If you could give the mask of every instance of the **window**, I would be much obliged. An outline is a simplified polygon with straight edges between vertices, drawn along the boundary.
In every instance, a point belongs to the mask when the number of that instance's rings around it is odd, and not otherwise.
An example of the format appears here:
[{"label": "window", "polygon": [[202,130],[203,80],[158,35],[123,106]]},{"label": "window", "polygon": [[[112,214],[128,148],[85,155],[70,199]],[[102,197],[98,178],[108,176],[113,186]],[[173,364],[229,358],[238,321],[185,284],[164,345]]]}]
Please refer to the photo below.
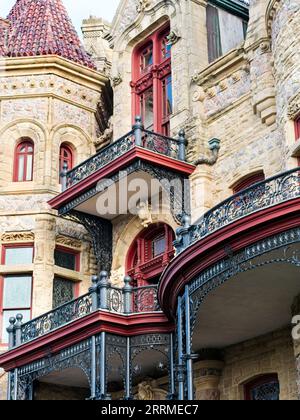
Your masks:
[{"label": "window", "polygon": [[254,174],[250,175],[237,183],[233,188],[233,193],[236,194],[248,188],[257,183],[261,182],[265,180],[264,172],[262,171],[261,171]]},{"label": "window", "polygon": [[[32,275],[30,274],[21,273],[12,275],[8,274],[2,277],[0,285],[0,294],[1,298],[0,303],[0,314],[2,326],[1,339],[2,342],[7,343],[8,339],[6,329],[9,323],[9,318],[14,317],[20,312],[23,316],[23,322],[29,321],[31,316],[32,284]],[[2,254],[2,264],[8,267],[13,267],[19,265],[23,265],[32,264],[33,260],[33,247],[28,245],[25,246],[4,247]]]},{"label": "window", "polygon": [[277,375],[267,375],[257,378],[245,385],[245,400],[260,401],[258,400],[265,401],[275,401],[280,399],[280,386]]},{"label": "window", "polygon": [[67,144],[62,144],[60,148],[60,154],[59,165],[60,173],[61,173],[65,164],[67,165],[67,169],[70,170],[73,168],[73,152],[70,146],[66,145]]},{"label": "window", "polygon": [[174,250],[173,246],[174,234],[171,228],[167,224],[158,223],[160,224],[153,225],[142,231],[134,241],[129,250],[127,257],[126,269],[128,273],[133,279],[134,285],[138,287],[153,284],[157,282],[164,268],[174,256]]},{"label": "window", "polygon": [[207,7],[207,26],[208,48],[208,58],[210,63],[228,52],[239,45],[245,40],[247,28],[247,23],[246,16],[243,18],[221,8],[217,7],[213,4],[209,4]]},{"label": "window", "polygon": [[79,261],[80,255],[77,251],[70,250],[63,248],[56,248],[54,256],[55,264],[57,266],[67,269],[75,271],[79,271]]},{"label": "window", "polygon": [[32,181],[33,177],[33,170],[34,148],[33,144],[30,139],[26,139],[19,143],[16,149],[15,158],[14,181],[17,182],[21,182]]},{"label": "window", "polygon": [[133,80],[131,84],[133,89],[133,117],[136,115],[141,115],[143,122],[145,128],[169,136],[170,134],[170,117],[173,111],[173,105],[171,67],[171,45],[168,40],[169,30],[168,27],[154,33],[145,43],[134,51],[133,58],[133,69],[132,67]]}]

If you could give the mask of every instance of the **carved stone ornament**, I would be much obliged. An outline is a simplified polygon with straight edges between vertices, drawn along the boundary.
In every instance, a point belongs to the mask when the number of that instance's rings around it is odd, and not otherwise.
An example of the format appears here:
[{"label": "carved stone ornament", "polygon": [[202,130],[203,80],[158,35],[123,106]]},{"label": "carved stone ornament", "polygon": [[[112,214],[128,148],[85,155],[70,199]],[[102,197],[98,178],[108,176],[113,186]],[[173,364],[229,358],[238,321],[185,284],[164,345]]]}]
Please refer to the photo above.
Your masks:
[{"label": "carved stone ornament", "polygon": [[56,238],[56,242],[59,246],[60,245],[77,249],[81,249],[82,245],[80,241],[76,239],[69,237],[67,237],[62,235],[58,235]]},{"label": "carved stone ornament", "polygon": [[167,38],[168,39],[168,43],[171,45],[173,45],[177,43],[181,38],[178,34],[177,29],[176,31],[175,29],[171,31]]},{"label": "carved stone ornament", "polygon": [[116,76],[112,77],[111,82],[112,82],[112,86],[115,87],[116,87],[121,84],[123,80],[121,75],[119,74]]},{"label": "carved stone ornament", "polygon": [[140,13],[144,11],[145,9],[149,8],[152,4],[152,0],[139,0],[137,7],[137,12]]},{"label": "carved stone ornament", "polygon": [[111,116],[108,122],[108,126],[105,130],[102,135],[99,136],[95,142],[95,146],[98,147],[103,147],[110,143],[112,141],[113,135],[113,119]]},{"label": "carved stone ornament", "polygon": [[292,99],[288,107],[288,116],[290,119],[294,119],[299,116],[300,110],[300,93],[298,93]]},{"label": "carved stone ornament", "polygon": [[4,233],[1,237],[1,242],[3,243],[7,243],[26,242],[34,242],[34,233],[32,232],[11,232],[7,233]]},{"label": "carved stone ornament", "polygon": [[140,220],[143,227],[146,228],[152,224],[151,206],[149,205],[148,201],[144,202],[141,202],[138,207],[138,216]]},{"label": "carved stone ornament", "polygon": [[162,400],[166,400],[167,396],[167,392],[161,389],[156,386],[156,382],[151,380],[148,380],[143,382],[138,385],[138,390],[137,399],[140,400],[145,401]]}]

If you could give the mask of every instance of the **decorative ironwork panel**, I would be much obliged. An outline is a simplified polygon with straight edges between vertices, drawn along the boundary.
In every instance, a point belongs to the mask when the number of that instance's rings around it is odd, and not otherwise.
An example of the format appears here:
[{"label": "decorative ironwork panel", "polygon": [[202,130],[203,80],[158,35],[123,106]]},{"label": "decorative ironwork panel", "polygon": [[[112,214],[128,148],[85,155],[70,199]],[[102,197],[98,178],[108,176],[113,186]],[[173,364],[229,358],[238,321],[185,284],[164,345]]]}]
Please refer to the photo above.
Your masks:
[{"label": "decorative ironwork panel", "polygon": [[51,311],[29,322],[22,325],[21,332],[21,343],[23,344],[42,336],[66,324],[81,318],[91,313],[92,311],[92,300],[90,294],[86,294]]},{"label": "decorative ironwork panel", "polygon": [[161,311],[158,300],[157,291],[157,285],[147,286],[133,289],[133,312],[138,313],[156,312]]},{"label": "decorative ironwork panel", "polygon": [[269,400],[279,401],[280,391],[280,389],[278,381],[273,381],[268,383],[255,386],[250,391],[250,399],[256,401],[271,401]]},{"label": "decorative ironwork panel", "polygon": [[124,313],[124,307],[123,290],[119,288],[115,287],[110,287],[108,290],[108,309],[112,312],[120,313]]},{"label": "decorative ironwork panel", "polygon": [[176,159],[178,159],[179,153],[179,144],[177,140],[172,138],[161,135],[147,130],[143,130],[142,143],[142,147],[157,153]]},{"label": "decorative ironwork panel", "polygon": [[17,400],[25,400],[29,399],[29,396],[32,391],[32,386],[34,381],[46,376],[53,372],[62,371],[71,368],[79,368],[84,372],[91,386],[91,340],[89,339],[63,350],[58,354],[44,358],[22,367],[17,370],[17,374],[14,380],[14,384],[17,384],[17,393],[16,391]]},{"label": "decorative ironwork panel", "polygon": [[74,282],[61,278],[55,277],[53,283],[53,308],[56,308],[64,304],[73,300],[74,298]]},{"label": "decorative ironwork panel", "polygon": [[281,174],[254,185],[236,194],[223,202],[211,210],[202,217],[199,222],[194,225],[189,227],[187,234],[187,239],[185,242],[180,232],[176,241],[177,252],[181,252],[188,246],[216,231],[248,215],[284,202],[300,197],[300,167]]},{"label": "decorative ironwork panel", "polygon": [[95,172],[101,169],[129,151],[135,146],[135,139],[132,130],[131,132],[122,137],[118,140],[105,148],[95,155],[68,172],[67,177],[67,187],[69,188],[74,185],[86,178]]},{"label": "decorative ironwork panel", "polygon": [[104,270],[110,273],[111,269],[112,259],[112,226],[111,222],[95,216],[90,215],[76,211],[71,211],[68,215],[69,218],[74,221],[83,225],[91,236],[92,241],[99,272],[100,271]]}]

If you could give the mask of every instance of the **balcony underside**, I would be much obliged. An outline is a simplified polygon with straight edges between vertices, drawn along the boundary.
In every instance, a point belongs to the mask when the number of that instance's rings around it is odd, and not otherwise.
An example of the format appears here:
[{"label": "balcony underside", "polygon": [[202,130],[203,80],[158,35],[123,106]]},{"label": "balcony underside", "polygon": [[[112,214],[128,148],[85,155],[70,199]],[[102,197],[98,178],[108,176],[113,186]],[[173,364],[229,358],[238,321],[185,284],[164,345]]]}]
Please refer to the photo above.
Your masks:
[{"label": "balcony underside", "polygon": [[[300,265],[283,262],[275,262],[284,259],[284,254],[295,255],[300,255],[300,243],[288,249],[280,249],[252,260],[251,265],[247,263],[247,271],[239,273],[208,293],[201,303],[196,315],[193,336],[193,345],[195,353],[201,349],[221,349],[291,326],[292,313],[291,309],[294,299],[300,292]],[[298,256],[298,264],[300,260]]]},{"label": "balcony underside", "polygon": [[[121,157],[118,158],[109,165],[94,173],[71,187],[48,203],[62,215],[66,214],[74,210],[91,215],[100,217],[108,220],[112,220],[120,214],[124,214],[124,196],[126,201],[125,213],[131,212],[130,203],[134,195],[141,190],[137,186],[136,181],[142,185],[143,189],[138,197],[140,202],[150,202],[157,189],[154,181],[166,181],[170,183],[177,179],[182,187],[182,192],[179,191],[179,195],[175,195],[173,203],[169,203],[174,207],[182,206],[183,198],[180,194],[186,194],[189,192],[184,190],[184,181],[194,170],[194,166],[141,148],[136,147]],[[105,214],[99,213],[99,202],[102,209],[101,204],[106,197],[112,205]]]}]

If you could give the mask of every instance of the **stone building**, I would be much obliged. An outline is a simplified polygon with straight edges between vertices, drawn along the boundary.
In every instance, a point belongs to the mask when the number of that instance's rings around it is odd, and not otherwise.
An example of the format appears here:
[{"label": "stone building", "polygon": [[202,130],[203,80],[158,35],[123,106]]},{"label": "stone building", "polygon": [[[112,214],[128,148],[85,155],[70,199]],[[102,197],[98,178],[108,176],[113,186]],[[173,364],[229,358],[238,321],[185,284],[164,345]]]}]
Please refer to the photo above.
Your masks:
[{"label": "stone building", "polygon": [[0,20],[0,184],[1,284],[0,292],[1,352],[1,399],[104,399],[295,400],[300,398],[300,359],[298,334],[292,334],[292,317],[299,315],[300,216],[300,66],[298,42],[300,35],[300,4],[298,0],[121,0],[112,24],[95,15],[83,21],[83,47],[60,0],[18,0],[7,18]]}]

